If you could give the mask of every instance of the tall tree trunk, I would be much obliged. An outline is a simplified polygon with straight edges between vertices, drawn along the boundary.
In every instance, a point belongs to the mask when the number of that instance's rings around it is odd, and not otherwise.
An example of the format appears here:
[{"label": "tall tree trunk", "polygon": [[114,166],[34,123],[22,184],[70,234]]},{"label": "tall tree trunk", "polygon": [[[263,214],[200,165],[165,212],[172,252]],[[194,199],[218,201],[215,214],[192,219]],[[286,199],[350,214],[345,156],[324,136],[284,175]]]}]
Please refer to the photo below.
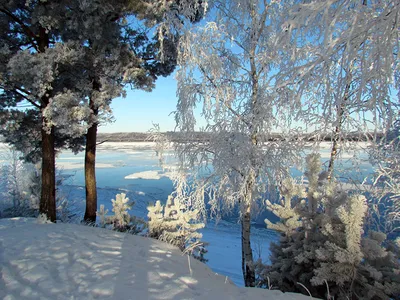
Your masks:
[{"label": "tall tree trunk", "polygon": [[[96,154],[97,136],[97,131],[98,125],[97,121],[98,109],[95,105],[92,94],[89,101],[89,105],[92,111],[91,120],[93,122],[91,127],[88,130],[86,136],[85,161],[85,175],[86,197],[86,206],[84,218],[84,222],[89,223],[96,223],[97,199],[96,172],[95,167]],[[98,81],[94,80],[93,83],[93,91],[98,91],[100,88]]]},{"label": "tall tree trunk", "polygon": [[[56,220],[56,193],[55,188],[56,184],[55,175],[55,144],[54,127],[52,126],[49,133],[42,128],[41,130],[42,146],[42,173],[41,196],[39,207],[39,211],[41,214],[45,214],[50,221],[55,222]],[[39,28],[38,48],[41,53],[44,53],[49,46],[49,35],[44,27]],[[45,95],[41,99],[41,106],[42,110],[49,105],[51,90],[50,88]],[[47,123],[45,118],[42,113],[42,120],[43,124]]]},{"label": "tall tree trunk", "polygon": [[252,21],[250,37],[249,61],[250,67],[249,78],[251,82],[251,112],[252,116],[248,128],[250,135],[252,147],[252,151],[250,155],[251,169],[246,180],[246,185],[244,197],[241,209],[242,209],[242,268],[244,279],[245,287],[255,287],[255,273],[252,249],[250,241],[251,227],[251,209],[253,198],[253,190],[255,186],[256,180],[259,174],[259,169],[255,153],[258,143],[259,133],[262,122],[259,118],[260,114],[258,99],[259,93],[259,73],[257,69],[257,46],[264,30],[268,11],[266,6],[260,15],[258,6],[253,3],[251,9],[251,17]]},{"label": "tall tree trunk", "polygon": [[252,192],[254,185],[254,178],[252,173],[246,184],[246,189],[241,209],[242,209],[241,229],[242,263],[242,269],[244,281],[246,287],[255,287],[255,272],[250,238],[251,232],[251,212]]},{"label": "tall tree trunk", "polygon": [[246,203],[242,215],[241,229],[242,259],[242,269],[245,287],[255,287],[255,271],[254,267],[253,256],[250,239],[251,229],[251,218],[250,205]]},{"label": "tall tree trunk", "polygon": [[86,196],[86,208],[84,217],[84,221],[88,223],[95,223],[96,219],[97,203],[97,196],[96,177],[95,166],[96,152],[97,132],[97,128],[99,124],[95,123],[88,129],[86,137],[85,160],[85,174]]},{"label": "tall tree trunk", "polygon": [[42,128],[41,132],[42,144],[42,174],[41,197],[40,201],[39,210],[40,214],[45,214],[50,221],[55,222],[56,220],[56,211],[55,176],[55,156],[54,133],[54,129],[52,126],[50,133],[48,133]]}]

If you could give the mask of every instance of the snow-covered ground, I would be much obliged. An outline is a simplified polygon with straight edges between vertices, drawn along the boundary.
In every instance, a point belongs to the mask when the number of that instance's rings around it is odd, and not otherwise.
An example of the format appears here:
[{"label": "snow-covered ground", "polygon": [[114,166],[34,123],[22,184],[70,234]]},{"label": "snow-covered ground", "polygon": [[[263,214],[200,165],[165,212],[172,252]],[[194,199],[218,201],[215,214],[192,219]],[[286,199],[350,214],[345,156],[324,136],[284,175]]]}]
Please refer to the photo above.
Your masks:
[{"label": "snow-covered ground", "polygon": [[36,224],[36,219],[21,219],[0,219],[0,298],[8,300],[19,299],[169,299],[247,299],[305,300],[311,298],[299,294],[283,293],[279,291],[250,288],[238,288],[227,277],[216,274],[206,265],[183,254],[174,246],[151,239],[102,229],[71,224]]}]

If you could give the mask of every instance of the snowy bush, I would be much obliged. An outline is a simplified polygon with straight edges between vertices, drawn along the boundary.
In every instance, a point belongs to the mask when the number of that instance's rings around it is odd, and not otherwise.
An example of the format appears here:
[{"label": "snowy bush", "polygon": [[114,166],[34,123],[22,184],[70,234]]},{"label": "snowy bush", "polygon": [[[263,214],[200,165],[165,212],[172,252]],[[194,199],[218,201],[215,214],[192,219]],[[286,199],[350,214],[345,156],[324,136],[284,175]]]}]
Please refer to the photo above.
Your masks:
[{"label": "snowy bush", "polygon": [[112,199],[112,211],[115,215],[107,216],[108,210],[103,206],[105,205],[100,205],[100,210],[95,213],[99,218],[100,227],[105,228],[109,225],[111,225],[111,229],[122,232],[127,232],[133,234],[139,234],[145,231],[147,227],[147,222],[140,218],[135,216],[131,216],[128,211],[134,206],[134,202],[129,202],[129,198],[127,198],[125,193],[121,193],[116,195],[116,200]]},{"label": "snowy bush", "polygon": [[[26,162],[21,159],[23,154],[13,149],[11,149],[0,157],[8,162],[2,165],[1,164],[0,175],[2,179],[0,182],[0,217],[4,218],[17,217],[37,217],[39,210],[39,202],[41,194],[41,176],[40,165]],[[56,200],[57,218],[63,222],[70,222],[76,213],[74,205],[63,192],[58,191]],[[63,185],[64,177],[59,169],[57,172],[57,190]]]},{"label": "snowy bush", "polygon": [[130,219],[128,211],[131,207],[132,206],[129,202],[128,204],[129,198],[126,198],[126,193],[116,194],[116,199],[114,200],[113,198],[112,203],[113,208],[112,210],[114,213],[114,223],[115,227],[119,228],[123,228],[129,223]]},{"label": "snowy bush", "polygon": [[47,218],[46,214],[39,214],[37,218],[37,224],[52,224],[52,222]]},{"label": "snowy bush", "polygon": [[281,202],[273,204],[267,200],[267,208],[280,218],[280,222],[274,224],[266,219],[267,227],[278,231],[282,234],[279,244],[271,244],[271,265],[262,267],[259,262],[257,266],[259,285],[266,287],[275,286],[284,291],[304,292],[303,288],[299,283],[307,287],[313,296],[317,297],[326,298],[328,293],[336,299],[383,299],[398,298],[400,294],[400,266],[398,258],[398,247],[387,241],[384,233],[372,231],[365,235],[363,229],[367,208],[366,200],[364,196],[350,194],[340,190],[334,182],[326,180],[325,173],[320,173],[321,169],[320,155],[308,155],[306,162],[307,166],[306,175],[309,181],[308,187],[296,184],[293,179],[286,179],[280,187]]},{"label": "snowy bush", "polygon": [[148,207],[148,222],[149,230],[148,235],[150,237],[164,241],[176,246],[182,251],[183,251],[202,261],[206,261],[203,255],[207,252],[205,248],[205,243],[201,242],[202,234],[197,231],[204,227],[204,223],[196,222],[199,213],[198,210],[190,210],[170,195],[168,198],[165,206],[162,205],[160,201],[156,201],[154,206],[152,205]]},{"label": "snowy bush", "polygon": [[100,227],[105,228],[106,224],[106,216],[108,212],[108,211],[103,204],[101,205],[100,206],[100,210],[96,212],[96,214],[99,218]]},{"label": "snowy bush", "polygon": [[0,199],[0,209],[2,217],[10,217],[22,215],[25,216],[35,216],[31,210],[34,205],[31,205],[29,189],[31,184],[29,175],[32,171],[33,165],[22,162],[19,158],[20,154],[11,148],[8,152],[3,154],[1,158],[8,163],[1,165]]}]

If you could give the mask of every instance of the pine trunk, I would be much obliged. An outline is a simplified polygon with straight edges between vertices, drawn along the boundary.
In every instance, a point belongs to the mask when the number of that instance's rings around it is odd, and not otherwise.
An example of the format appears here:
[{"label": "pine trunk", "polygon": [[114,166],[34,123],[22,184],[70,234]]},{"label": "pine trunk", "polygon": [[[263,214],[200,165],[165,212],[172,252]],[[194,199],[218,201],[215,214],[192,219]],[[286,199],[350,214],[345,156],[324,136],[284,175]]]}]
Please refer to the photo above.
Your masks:
[{"label": "pine trunk", "polygon": [[52,128],[49,134],[43,129],[41,130],[42,144],[42,174],[41,197],[40,201],[39,210],[40,214],[45,214],[50,221],[55,222],[56,220],[56,209],[55,186],[55,156],[54,133],[54,128]]},{"label": "pine trunk", "polygon": [[94,102],[95,95],[101,88],[98,78],[94,77],[92,80],[92,94],[89,100],[89,106],[92,112],[90,118],[91,126],[88,130],[86,136],[85,161],[85,176],[86,198],[86,208],[84,218],[84,222],[92,224],[96,222],[97,202],[96,172],[95,167],[97,139],[97,134],[98,122],[97,124],[98,109]]},{"label": "pine trunk", "polygon": [[[55,142],[54,127],[52,126],[49,133],[42,128],[41,130],[42,146],[42,172],[41,197],[39,207],[39,214],[45,214],[50,221],[56,222],[56,195],[55,164]],[[45,52],[49,45],[49,35],[44,27],[39,28],[38,47],[41,53]],[[41,99],[41,108],[44,109],[49,105],[51,90],[50,88],[45,95]],[[43,124],[47,124],[46,119],[42,114],[42,120]]]},{"label": "pine trunk", "polygon": [[[86,137],[85,160],[85,175],[86,197],[86,208],[84,218],[85,223],[96,223],[97,199],[96,172],[95,169],[96,152],[97,138],[97,133],[98,123],[95,121],[92,126],[88,129]],[[98,110],[94,106],[92,99],[90,101],[90,106],[93,112],[93,117],[97,118]]]}]

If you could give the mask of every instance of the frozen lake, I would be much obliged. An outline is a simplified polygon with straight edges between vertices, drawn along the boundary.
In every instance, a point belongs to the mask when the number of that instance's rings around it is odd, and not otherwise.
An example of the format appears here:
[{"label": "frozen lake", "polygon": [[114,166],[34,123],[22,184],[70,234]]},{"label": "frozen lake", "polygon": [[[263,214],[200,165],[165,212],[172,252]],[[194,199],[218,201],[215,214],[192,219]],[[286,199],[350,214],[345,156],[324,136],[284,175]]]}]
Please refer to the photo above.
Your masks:
[{"label": "frozen lake", "polygon": [[[104,143],[98,146],[96,163],[97,167],[98,205],[103,204],[110,211],[112,210],[111,199],[115,199],[115,195],[122,192],[126,193],[128,198],[135,201],[131,214],[143,217],[147,215],[147,206],[157,200],[165,201],[167,197],[173,190],[173,185],[168,175],[168,171],[162,171],[154,151],[152,143]],[[243,285],[241,269],[241,247],[240,226],[234,221],[225,220],[216,224],[210,221],[202,232],[204,241],[209,243],[207,256],[208,265],[217,273],[227,276],[238,285]],[[65,180],[60,190],[66,198],[73,202],[79,207],[82,214],[84,213],[85,199],[84,176],[83,168],[84,156],[83,152],[78,155],[65,151],[58,155],[57,166]],[[360,143],[357,151],[349,151],[343,154],[339,164],[341,170],[340,175],[341,180],[352,182],[359,182],[373,170],[368,161],[368,157],[364,149],[368,145]],[[252,231],[252,245],[256,259],[261,256],[264,261],[268,259],[269,253],[269,245],[271,241],[277,240],[277,235],[273,232],[264,228],[262,216],[257,221]],[[329,158],[329,145],[325,145],[320,149],[321,157],[324,162]],[[168,166],[172,167],[176,164],[171,151],[166,153]],[[301,175],[300,171],[292,169],[293,175]],[[6,150],[0,147],[0,154]]]}]

